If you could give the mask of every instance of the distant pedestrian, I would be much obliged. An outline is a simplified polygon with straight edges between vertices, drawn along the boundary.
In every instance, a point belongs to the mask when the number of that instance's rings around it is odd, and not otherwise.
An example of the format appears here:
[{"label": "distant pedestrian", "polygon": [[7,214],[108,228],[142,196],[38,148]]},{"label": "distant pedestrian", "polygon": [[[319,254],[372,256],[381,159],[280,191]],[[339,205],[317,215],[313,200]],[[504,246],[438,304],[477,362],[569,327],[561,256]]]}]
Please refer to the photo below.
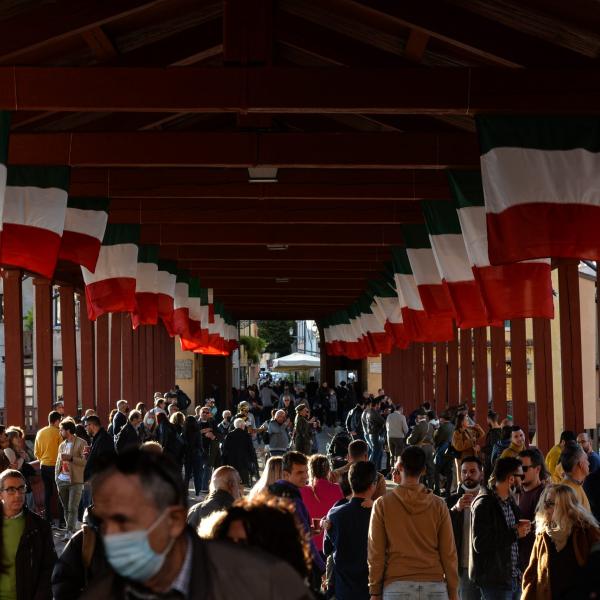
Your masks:
[{"label": "distant pedestrian", "polygon": [[62,439],[59,428],[62,417],[57,411],[51,411],[48,416],[48,425],[37,432],[34,445],[34,455],[40,461],[41,474],[44,490],[44,505],[45,509],[44,514],[46,520],[51,523],[52,521],[52,497],[56,494],[55,472],[58,453],[58,449],[62,441]]}]

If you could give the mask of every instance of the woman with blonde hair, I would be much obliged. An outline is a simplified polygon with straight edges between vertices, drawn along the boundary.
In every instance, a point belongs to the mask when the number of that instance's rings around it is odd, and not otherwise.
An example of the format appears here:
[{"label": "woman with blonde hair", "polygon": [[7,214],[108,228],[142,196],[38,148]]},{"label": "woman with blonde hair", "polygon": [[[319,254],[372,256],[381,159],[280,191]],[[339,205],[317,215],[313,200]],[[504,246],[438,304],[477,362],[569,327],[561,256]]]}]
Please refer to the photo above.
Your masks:
[{"label": "woman with blonde hair", "polygon": [[587,564],[592,546],[600,541],[600,528],[594,516],[581,505],[572,489],[568,485],[548,485],[541,496],[536,511],[536,538],[528,566],[523,576],[523,589],[522,600],[547,599],[570,597],[577,597],[577,591],[582,583],[580,575]]},{"label": "woman with blonde hair", "polygon": [[282,457],[274,456],[268,459],[262,474],[260,478],[251,489],[248,495],[249,498],[255,498],[259,493],[268,492],[269,486],[276,481],[282,479],[282,469],[283,461]]}]

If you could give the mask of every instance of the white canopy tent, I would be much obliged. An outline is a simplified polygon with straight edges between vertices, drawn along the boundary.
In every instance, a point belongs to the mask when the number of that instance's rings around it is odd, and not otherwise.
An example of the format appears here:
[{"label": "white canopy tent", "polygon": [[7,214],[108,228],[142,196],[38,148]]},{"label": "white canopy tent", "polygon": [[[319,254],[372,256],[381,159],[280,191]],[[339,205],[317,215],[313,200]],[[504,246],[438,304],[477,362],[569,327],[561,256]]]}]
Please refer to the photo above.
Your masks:
[{"label": "white canopy tent", "polygon": [[275,359],[271,370],[276,371],[299,371],[316,369],[320,368],[320,358],[297,352],[286,356]]}]

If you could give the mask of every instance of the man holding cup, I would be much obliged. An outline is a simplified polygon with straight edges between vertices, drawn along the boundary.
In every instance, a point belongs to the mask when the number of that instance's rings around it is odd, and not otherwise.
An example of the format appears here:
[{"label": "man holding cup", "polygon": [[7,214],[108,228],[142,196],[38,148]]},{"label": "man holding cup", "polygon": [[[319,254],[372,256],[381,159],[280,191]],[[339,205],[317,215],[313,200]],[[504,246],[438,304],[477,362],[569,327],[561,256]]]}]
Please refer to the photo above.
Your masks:
[{"label": "man holding cup", "polygon": [[480,600],[481,592],[476,583],[469,578],[469,567],[471,536],[471,505],[480,490],[483,477],[483,466],[481,460],[474,456],[467,456],[461,460],[460,474],[461,478],[461,483],[456,494],[451,495],[446,500],[450,513],[458,557],[460,594],[461,600]]}]

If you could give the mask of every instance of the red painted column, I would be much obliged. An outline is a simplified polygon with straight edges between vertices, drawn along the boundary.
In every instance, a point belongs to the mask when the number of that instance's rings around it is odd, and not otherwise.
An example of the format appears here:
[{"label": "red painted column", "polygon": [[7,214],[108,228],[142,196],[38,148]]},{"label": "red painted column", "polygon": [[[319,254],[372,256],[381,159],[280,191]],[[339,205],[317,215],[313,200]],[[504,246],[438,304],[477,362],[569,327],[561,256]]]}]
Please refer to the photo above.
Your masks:
[{"label": "red painted column", "polygon": [[25,392],[23,366],[23,332],[21,270],[7,269],[2,272],[4,292],[4,324],[5,346],[5,386],[4,425],[24,425]]},{"label": "red painted column", "polygon": [[487,327],[474,328],[474,349],[475,371],[475,390],[476,412],[476,422],[485,429],[487,421],[488,405],[488,378],[487,355]]},{"label": "red painted column", "polygon": [[162,383],[163,383],[162,371],[163,367],[161,359],[161,334],[162,324],[160,323],[152,327],[153,347],[153,366],[154,364],[153,375],[152,396],[157,391],[164,392]]},{"label": "red painted column", "polygon": [[562,386],[563,398],[564,428],[577,433],[583,431],[583,397],[581,333],[578,261],[568,260],[561,260],[558,267],[561,353]]},{"label": "red painted column", "polygon": [[[85,294],[80,294],[80,337],[81,367],[81,385],[82,407],[83,412],[89,408],[96,409],[96,361],[95,338],[95,330],[94,323],[88,319]],[[106,421],[102,420],[103,425],[106,425]],[[107,419],[104,415],[101,419]]]},{"label": "red painted column", "polygon": [[460,357],[460,399],[459,404],[467,402],[471,405],[472,399],[473,377],[473,360],[472,337],[472,329],[460,329],[460,345],[459,349]]},{"label": "red painted column", "polygon": [[415,399],[419,406],[424,402],[423,398],[424,390],[424,343],[415,343],[414,366],[414,370],[416,385],[416,394]]},{"label": "red painted column", "polygon": [[511,322],[511,363],[512,397],[513,401],[512,412],[514,423],[521,426],[524,432],[528,435],[528,421],[529,419],[528,412],[527,379],[526,344],[526,327],[524,319],[516,319]]},{"label": "red painted column", "polygon": [[552,363],[551,325],[549,319],[533,318],[534,369],[535,392],[536,408],[536,444],[544,454],[555,444],[554,418]]},{"label": "red painted column", "polygon": [[[34,305],[35,352],[36,389],[37,409],[37,424],[45,424],[47,421],[46,417],[51,410],[54,398],[53,387],[53,338],[52,299],[52,288],[50,280],[39,278],[34,278]],[[75,412],[67,412],[65,407],[65,414],[75,415]]]},{"label": "red painted column", "polygon": [[455,338],[447,343],[447,375],[448,397],[448,407],[457,406],[459,403],[459,366],[458,343],[456,335]]},{"label": "red painted column", "polygon": [[435,344],[435,362],[436,366],[435,371],[435,410],[438,413],[445,409],[447,405],[447,367],[446,344],[445,342],[439,342]]},{"label": "red painted column", "polygon": [[121,355],[121,337],[122,317],[122,313],[114,313],[110,315],[110,402],[111,408],[116,406],[116,402],[123,397],[122,392]]},{"label": "red painted column", "polygon": [[123,398],[127,400],[135,406],[133,390],[134,388],[133,367],[133,332],[130,314],[123,314],[121,326],[122,352],[121,361],[122,359],[122,390]]},{"label": "red painted column", "polygon": [[139,327],[139,344],[138,348],[139,356],[139,401],[146,403],[148,402],[148,393],[147,362],[147,326],[143,325]]},{"label": "red painted column", "polygon": [[140,331],[140,326],[138,328],[132,331],[132,373],[131,378],[133,382],[133,387],[131,401],[132,405],[136,405],[140,401],[140,358],[139,353]]},{"label": "red painted column", "polygon": [[65,414],[76,415],[78,408],[77,360],[76,344],[74,290],[72,286],[59,286],[60,306],[61,336],[61,346],[63,369],[63,397],[65,408]]},{"label": "red painted column", "polygon": [[146,332],[146,396],[143,402],[148,403],[153,396],[156,390],[154,384],[155,373],[154,354],[154,337],[153,326],[149,325],[145,326]]},{"label": "red painted column", "polygon": [[504,327],[490,327],[491,349],[491,366],[492,388],[492,401],[494,409],[498,414],[502,415],[506,414],[507,404],[506,365],[506,355],[505,332]]},{"label": "red painted column", "polygon": [[96,320],[96,378],[97,412],[102,422],[107,422],[108,417],[111,407],[109,403],[109,318],[108,314],[103,314]]},{"label": "red painted column", "polygon": [[428,342],[423,344],[423,375],[424,379],[423,386],[424,390],[423,397],[423,402],[428,402],[432,404],[434,401],[434,393],[433,352],[433,344]]}]

